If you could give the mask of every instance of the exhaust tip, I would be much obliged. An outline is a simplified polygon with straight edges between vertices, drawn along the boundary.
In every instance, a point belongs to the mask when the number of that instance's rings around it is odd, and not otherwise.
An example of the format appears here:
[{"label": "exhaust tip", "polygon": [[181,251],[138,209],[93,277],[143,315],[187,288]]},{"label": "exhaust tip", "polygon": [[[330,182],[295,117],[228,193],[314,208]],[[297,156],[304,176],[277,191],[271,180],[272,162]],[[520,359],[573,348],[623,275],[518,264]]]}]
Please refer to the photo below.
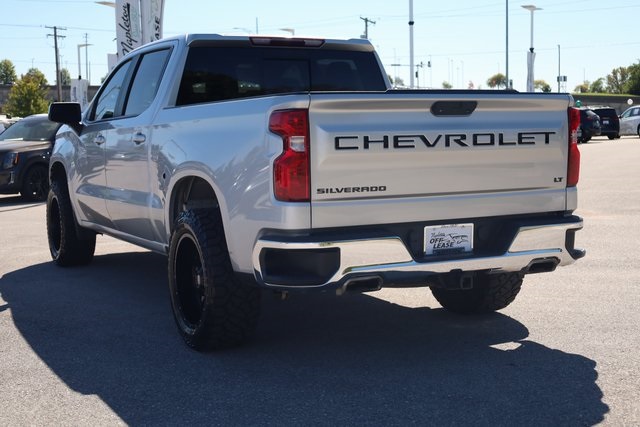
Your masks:
[{"label": "exhaust tip", "polygon": [[544,259],[538,259],[531,261],[525,270],[525,274],[531,274],[547,272],[551,272],[555,270],[559,263],[559,259],[555,258],[548,258]]},{"label": "exhaust tip", "polygon": [[377,276],[369,276],[367,277],[359,277],[347,280],[343,286],[338,290],[338,294],[343,294],[348,291],[351,292],[369,292],[381,290],[383,281],[381,277]]}]

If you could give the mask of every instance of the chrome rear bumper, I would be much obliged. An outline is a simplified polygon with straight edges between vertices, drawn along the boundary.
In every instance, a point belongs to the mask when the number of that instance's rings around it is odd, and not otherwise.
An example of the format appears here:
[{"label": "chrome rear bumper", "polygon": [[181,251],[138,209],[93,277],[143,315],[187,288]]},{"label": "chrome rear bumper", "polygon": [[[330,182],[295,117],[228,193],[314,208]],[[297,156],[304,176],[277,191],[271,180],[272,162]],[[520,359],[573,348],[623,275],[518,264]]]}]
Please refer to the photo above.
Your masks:
[{"label": "chrome rear bumper", "polygon": [[[427,258],[419,260],[414,259],[402,240],[398,237],[392,236],[379,238],[325,241],[283,241],[271,237],[258,240],[253,252],[254,273],[258,283],[268,287],[285,288],[315,288],[340,286],[349,281],[367,278],[379,278],[382,286],[392,278],[421,280],[433,275],[461,272],[487,271],[491,273],[512,272],[533,273],[551,271],[557,266],[567,265],[584,256],[585,251],[573,248],[573,233],[583,228],[583,221],[579,219],[574,222],[520,227],[506,252],[497,256],[470,256],[447,259],[438,258],[432,261]],[[288,280],[278,280],[284,274],[274,275],[269,273],[268,259],[263,255],[271,250],[276,250],[284,256],[304,250],[312,258],[315,251],[335,251],[336,266],[327,274],[314,280],[302,280],[297,285]]]}]

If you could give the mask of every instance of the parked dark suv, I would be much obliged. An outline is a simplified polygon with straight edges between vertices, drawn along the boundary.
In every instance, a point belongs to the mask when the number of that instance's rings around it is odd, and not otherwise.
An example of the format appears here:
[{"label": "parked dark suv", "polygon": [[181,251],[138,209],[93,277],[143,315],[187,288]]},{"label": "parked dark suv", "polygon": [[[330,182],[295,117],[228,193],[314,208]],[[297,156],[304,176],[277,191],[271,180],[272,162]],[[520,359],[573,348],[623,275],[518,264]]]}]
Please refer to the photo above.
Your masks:
[{"label": "parked dark suv", "polygon": [[49,160],[56,133],[61,125],[50,121],[46,114],[28,116],[20,120],[0,134],[0,194],[13,194],[20,193],[24,199],[32,201],[42,201],[46,199],[49,191],[48,168]]},{"label": "parked dark suv", "polygon": [[581,118],[580,127],[578,133],[578,143],[585,143],[589,141],[593,136],[599,136],[601,133],[601,128],[600,117],[593,111],[589,108],[583,107],[580,110],[580,120]]},{"label": "parked dark suv", "polygon": [[600,117],[601,131],[601,136],[607,136],[610,140],[620,138],[620,121],[617,112],[614,108],[610,107],[599,106],[597,107],[589,107]]}]

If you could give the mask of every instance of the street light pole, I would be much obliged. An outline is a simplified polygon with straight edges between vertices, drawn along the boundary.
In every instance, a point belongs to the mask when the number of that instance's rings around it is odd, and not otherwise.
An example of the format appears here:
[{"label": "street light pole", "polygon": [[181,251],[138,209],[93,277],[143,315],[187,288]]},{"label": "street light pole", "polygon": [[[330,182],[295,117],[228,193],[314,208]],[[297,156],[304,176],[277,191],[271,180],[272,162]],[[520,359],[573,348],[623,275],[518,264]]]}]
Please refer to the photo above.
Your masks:
[{"label": "street light pole", "polygon": [[85,50],[85,61],[86,65],[85,70],[86,75],[85,76],[87,80],[90,80],[89,64],[88,51],[88,47],[92,44],[88,44],[88,35],[89,34],[85,33],[85,44],[84,42]]},{"label": "street light pole", "polygon": [[506,0],[506,10],[505,14],[506,18],[505,34],[506,46],[506,82],[505,89],[510,89],[509,80],[510,82],[509,73],[509,0]]},{"label": "street light pole", "polygon": [[557,76],[558,84],[558,93],[560,93],[561,89],[560,77],[561,73],[561,65],[560,67],[561,61],[561,57],[560,44],[557,45],[558,49],[558,78]]},{"label": "street light pole", "polygon": [[529,92],[534,92],[534,66],[535,56],[533,43],[534,27],[534,12],[537,10],[542,10],[542,8],[539,8],[534,5],[522,5],[523,8],[529,10],[531,13],[530,44],[529,54],[527,55],[528,59],[527,63],[528,67],[527,90]]},{"label": "street light pole", "polygon": [[413,11],[413,0],[409,0],[409,17],[410,39],[410,88],[413,89],[414,87],[414,35],[413,28],[414,30]]},{"label": "street light pole", "polygon": [[79,44],[77,45],[78,61],[78,79],[81,79],[81,73],[82,75],[81,66],[81,54],[80,52],[82,47],[86,47],[90,45],[86,44]]}]

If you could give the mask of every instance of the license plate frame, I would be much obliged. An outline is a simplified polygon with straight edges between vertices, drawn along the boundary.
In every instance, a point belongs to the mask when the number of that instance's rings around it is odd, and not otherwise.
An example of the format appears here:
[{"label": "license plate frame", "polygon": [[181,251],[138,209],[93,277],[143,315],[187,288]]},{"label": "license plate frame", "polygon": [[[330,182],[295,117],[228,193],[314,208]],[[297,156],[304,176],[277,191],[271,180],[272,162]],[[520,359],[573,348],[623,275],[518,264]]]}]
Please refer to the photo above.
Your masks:
[{"label": "license plate frame", "polygon": [[424,231],[423,252],[425,256],[433,256],[457,254],[467,254],[473,252],[474,242],[474,223],[463,223],[461,224],[449,224],[433,226],[425,226]]}]

